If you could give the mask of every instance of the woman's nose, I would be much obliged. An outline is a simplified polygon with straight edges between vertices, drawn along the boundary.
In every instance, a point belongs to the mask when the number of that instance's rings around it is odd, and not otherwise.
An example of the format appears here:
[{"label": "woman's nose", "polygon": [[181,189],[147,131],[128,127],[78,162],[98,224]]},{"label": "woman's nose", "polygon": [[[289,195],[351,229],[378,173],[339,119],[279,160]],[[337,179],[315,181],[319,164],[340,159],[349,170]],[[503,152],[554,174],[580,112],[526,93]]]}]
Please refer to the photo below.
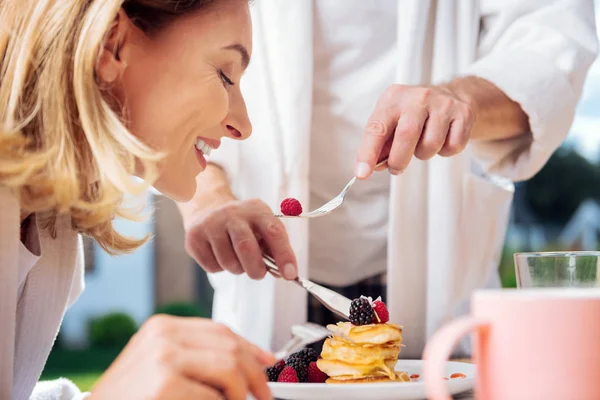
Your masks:
[{"label": "woman's nose", "polygon": [[229,114],[224,122],[230,136],[235,139],[242,140],[249,138],[252,132],[252,125],[249,118],[245,102],[241,94],[231,101]]}]

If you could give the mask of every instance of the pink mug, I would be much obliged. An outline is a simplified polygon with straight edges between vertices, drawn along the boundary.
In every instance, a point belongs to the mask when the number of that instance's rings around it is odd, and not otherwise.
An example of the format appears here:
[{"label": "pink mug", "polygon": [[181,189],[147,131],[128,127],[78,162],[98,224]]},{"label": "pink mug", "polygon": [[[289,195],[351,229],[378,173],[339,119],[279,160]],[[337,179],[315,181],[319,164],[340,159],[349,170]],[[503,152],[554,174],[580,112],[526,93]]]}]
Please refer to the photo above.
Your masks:
[{"label": "pink mug", "polygon": [[554,289],[482,290],[475,292],[472,298],[471,315],[459,318],[438,330],[427,344],[424,355],[423,377],[428,398],[434,400],[451,400],[444,378],[445,364],[456,342],[464,335],[474,331],[473,354],[477,370],[475,393],[477,400],[600,400],[600,289],[584,289]]}]

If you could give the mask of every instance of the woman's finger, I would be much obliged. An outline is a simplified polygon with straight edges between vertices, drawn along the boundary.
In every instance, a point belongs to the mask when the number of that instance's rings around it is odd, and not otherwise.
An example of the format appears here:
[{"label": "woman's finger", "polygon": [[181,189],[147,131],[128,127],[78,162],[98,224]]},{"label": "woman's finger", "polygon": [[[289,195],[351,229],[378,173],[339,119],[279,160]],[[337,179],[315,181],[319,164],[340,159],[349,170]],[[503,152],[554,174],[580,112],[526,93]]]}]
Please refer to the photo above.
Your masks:
[{"label": "woman's finger", "polygon": [[174,378],[174,380],[165,394],[163,398],[167,398],[171,400],[186,400],[195,399],[218,400],[225,400],[223,393],[216,389],[184,376],[179,376],[181,377]]},{"label": "woman's finger", "polygon": [[215,273],[223,270],[216,259],[212,247],[206,238],[202,234],[198,233],[192,234],[191,230],[186,236],[185,249],[205,271],[209,273]]},{"label": "woman's finger", "polygon": [[149,329],[155,332],[151,332],[150,337],[160,336],[185,347],[203,349],[208,347],[224,352],[230,350],[233,342],[239,348],[249,352],[255,356],[258,362],[266,366],[271,365],[276,361],[272,354],[263,350],[241,337],[237,335],[229,328],[222,324],[216,323],[209,319],[201,318],[187,318],[167,316],[162,316],[158,317],[153,317],[152,325]]},{"label": "woman's finger", "polygon": [[241,262],[238,259],[234,249],[228,232],[225,227],[222,225],[214,228],[213,232],[209,237],[209,241],[213,252],[217,261],[221,268],[234,274],[239,275],[244,272]]},{"label": "woman's finger", "polygon": [[202,350],[190,349],[181,352],[175,362],[180,371],[189,378],[217,389],[223,393],[227,399],[236,400],[245,400],[250,393],[258,400],[266,400],[271,398],[263,368],[259,363],[243,351],[235,354],[207,348]]},{"label": "woman's finger", "polygon": [[237,257],[243,269],[251,279],[262,279],[266,273],[266,268],[263,263],[261,250],[255,234],[247,223],[240,223],[235,221],[227,226],[227,228],[232,245]]},{"label": "woman's finger", "polygon": [[282,222],[271,214],[271,215],[260,214],[255,216],[253,220],[253,227],[264,241],[281,272],[284,278],[289,279],[293,279],[297,277],[297,263],[295,255],[292,249],[286,229]]}]

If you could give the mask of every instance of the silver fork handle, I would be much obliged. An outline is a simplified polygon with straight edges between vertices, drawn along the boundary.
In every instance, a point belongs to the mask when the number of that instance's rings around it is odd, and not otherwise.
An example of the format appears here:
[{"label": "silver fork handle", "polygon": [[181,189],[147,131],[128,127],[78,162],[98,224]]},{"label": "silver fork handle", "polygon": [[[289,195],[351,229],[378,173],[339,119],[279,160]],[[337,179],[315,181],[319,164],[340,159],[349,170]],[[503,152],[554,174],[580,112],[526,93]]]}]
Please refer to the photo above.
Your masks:
[{"label": "silver fork handle", "polygon": [[[268,255],[267,254],[263,254],[263,261],[266,267],[267,267],[267,271],[273,275],[278,278],[283,278],[280,271],[276,264],[274,259]],[[301,286],[302,286],[297,277],[296,279],[292,281]]]},{"label": "silver fork handle", "polygon": [[287,342],[281,350],[277,351],[274,355],[277,360],[283,360],[288,356],[300,350],[305,347],[305,341],[301,338],[295,335],[291,340]]}]

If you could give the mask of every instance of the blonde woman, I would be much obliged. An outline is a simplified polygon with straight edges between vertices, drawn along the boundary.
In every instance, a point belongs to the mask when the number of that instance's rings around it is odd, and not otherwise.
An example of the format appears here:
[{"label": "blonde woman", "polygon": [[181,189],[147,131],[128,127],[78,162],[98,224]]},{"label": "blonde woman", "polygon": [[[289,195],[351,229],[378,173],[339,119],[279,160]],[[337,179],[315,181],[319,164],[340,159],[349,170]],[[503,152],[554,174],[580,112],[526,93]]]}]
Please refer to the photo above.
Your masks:
[{"label": "blonde woman", "polygon": [[[83,290],[79,233],[93,237],[106,251],[117,254],[135,250],[143,241],[123,237],[112,227],[113,218],[128,214],[121,206],[123,195],[144,190],[150,184],[176,201],[187,201],[196,191],[195,177],[206,167],[205,155],[218,148],[222,139],[244,140],[252,131],[238,83],[248,63],[251,50],[251,25],[247,0],[11,0],[0,2],[0,118],[0,399],[56,398],[129,399],[165,398],[172,399],[244,399],[249,393],[260,399],[271,398],[262,368],[273,360],[270,356],[212,321],[158,317],[145,324],[89,394],[80,394],[73,384],[64,380],[36,385],[67,308]],[[135,176],[143,178],[144,185],[134,180]]]}]

